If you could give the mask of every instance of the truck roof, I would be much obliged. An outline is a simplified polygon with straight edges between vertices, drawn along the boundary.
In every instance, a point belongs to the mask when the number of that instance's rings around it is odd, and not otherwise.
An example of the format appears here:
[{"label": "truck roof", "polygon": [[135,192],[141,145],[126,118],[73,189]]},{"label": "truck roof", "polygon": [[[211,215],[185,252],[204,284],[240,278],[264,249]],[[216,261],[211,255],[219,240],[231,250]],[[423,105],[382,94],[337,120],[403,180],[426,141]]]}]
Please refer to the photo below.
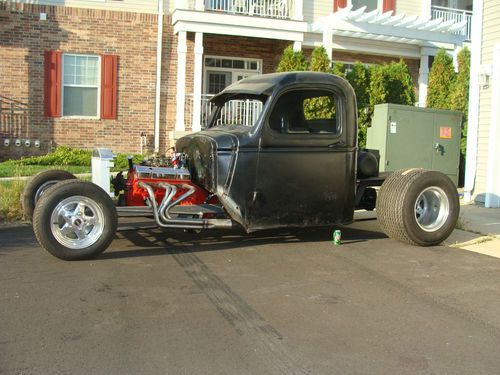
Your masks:
[{"label": "truck roof", "polygon": [[300,83],[315,85],[320,84],[331,84],[345,88],[349,88],[348,90],[352,91],[350,84],[344,79],[338,76],[332,74],[317,72],[309,72],[298,71],[296,72],[275,73],[252,76],[241,80],[227,87],[213,98],[212,101],[217,102],[235,94],[262,95],[270,95],[276,90],[288,85]]}]

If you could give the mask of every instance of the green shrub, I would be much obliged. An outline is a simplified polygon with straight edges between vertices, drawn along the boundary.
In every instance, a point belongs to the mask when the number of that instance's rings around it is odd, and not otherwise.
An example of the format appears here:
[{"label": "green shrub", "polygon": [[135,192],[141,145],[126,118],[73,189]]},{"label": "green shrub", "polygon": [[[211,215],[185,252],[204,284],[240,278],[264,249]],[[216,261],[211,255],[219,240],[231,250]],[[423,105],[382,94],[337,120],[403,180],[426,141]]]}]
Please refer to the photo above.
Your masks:
[{"label": "green shrub", "polygon": [[320,72],[324,72],[331,73],[331,61],[328,56],[324,47],[320,46],[322,47],[317,47],[312,51],[311,58],[309,66],[310,71]]},{"label": "green shrub", "polygon": [[[113,171],[123,171],[128,170],[128,156],[131,154],[117,154],[114,164],[115,164]],[[144,155],[136,154],[134,154],[132,159],[134,164],[139,164],[145,157]]]},{"label": "green shrub", "polygon": [[307,60],[301,51],[295,52],[292,46],[289,46],[284,50],[277,68],[277,72],[299,71],[303,71],[307,70],[308,66]]},{"label": "green shrub", "polygon": [[456,75],[453,64],[453,58],[447,54],[446,49],[440,49],[436,55],[429,73],[427,97],[427,107],[441,109],[451,109],[450,96],[451,89],[454,83]]},{"label": "green shrub", "polygon": [[88,150],[77,149],[64,146],[58,146],[54,152],[47,154],[43,156],[23,158],[19,160],[13,161],[18,165],[64,165],[87,166],[91,166],[91,156],[92,152]]},{"label": "green shrub", "polygon": [[[12,160],[5,162],[14,166],[28,166],[32,165],[57,166],[85,166],[90,167],[91,163],[92,151],[67,147],[68,146],[58,146],[55,151],[43,156],[23,158],[19,160]],[[117,154],[115,161],[115,166],[112,170],[124,170],[128,169],[128,156],[131,154]],[[144,159],[143,155],[134,154],[133,157],[133,163],[139,163]]]},{"label": "green shrub", "polygon": [[[330,119],[335,117],[335,104],[329,97],[325,96],[326,97],[319,97],[307,99],[304,103],[304,115],[307,120],[314,119]],[[331,65],[331,61],[328,56],[324,47],[316,47],[312,52],[309,66],[309,70],[317,72],[332,73]]]},{"label": "green shrub", "polygon": [[372,113],[374,105],[384,103],[388,103],[408,105],[414,105],[415,101],[415,93],[411,75],[409,71],[408,67],[404,61],[400,60],[399,62],[393,62],[389,64],[371,66],[370,79],[370,109]]},{"label": "green shrub", "polygon": [[370,70],[358,60],[354,65],[351,71],[346,74],[346,78],[350,83],[356,93],[358,114],[358,144],[360,148],[364,148],[366,145],[366,136],[367,128],[370,124],[369,108],[370,104]]},{"label": "green shrub", "polygon": [[344,64],[342,63],[336,62],[335,64],[334,62],[332,69],[331,68],[331,73],[332,73],[343,78],[346,78],[346,68]]},{"label": "green shrub", "polygon": [[458,73],[450,89],[450,108],[459,111],[463,113],[461,146],[461,155],[465,158],[467,138],[468,103],[469,96],[470,74],[470,50],[466,47],[460,51],[457,57],[458,63]]}]

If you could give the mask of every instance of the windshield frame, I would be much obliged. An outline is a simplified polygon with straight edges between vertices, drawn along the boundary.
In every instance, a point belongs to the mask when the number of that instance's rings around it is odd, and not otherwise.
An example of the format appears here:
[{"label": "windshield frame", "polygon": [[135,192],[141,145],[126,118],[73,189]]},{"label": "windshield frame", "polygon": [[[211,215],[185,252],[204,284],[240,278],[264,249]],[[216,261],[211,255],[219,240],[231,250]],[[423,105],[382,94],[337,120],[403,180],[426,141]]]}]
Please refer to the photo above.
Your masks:
[{"label": "windshield frame", "polygon": [[[216,97],[209,102],[214,104],[214,106],[210,113],[207,124],[207,129],[217,128],[219,129],[242,128],[250,130],[255,128],[257,124],[261,121],[264,112],[265,112],[264,108],[269,99],[270,95],[262,94],[233,93],[220,97]],[[221,112],[227,103],[235,100],[247,100],[258,101],[262,103],[262,110],[254,121],[252,125],[238,124],[216,124],[220,117]]]}]

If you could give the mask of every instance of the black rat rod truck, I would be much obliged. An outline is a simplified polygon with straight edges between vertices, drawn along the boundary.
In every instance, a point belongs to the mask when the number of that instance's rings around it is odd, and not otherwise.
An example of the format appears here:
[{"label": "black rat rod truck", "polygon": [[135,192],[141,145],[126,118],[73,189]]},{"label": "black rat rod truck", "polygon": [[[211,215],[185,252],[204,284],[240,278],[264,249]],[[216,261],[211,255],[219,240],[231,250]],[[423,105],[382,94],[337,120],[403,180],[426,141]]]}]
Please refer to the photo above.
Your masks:
[{"label": "black rat rod truck", "polygon": [[376,209],[379,222],[385,233],[392,238],[414,245],[426,246],[437,245],[449,236],[455,226],[460,211],[456,188],[449,178],[440,172],[420,169],[399,170],[391,174],[379,174],[377,151],[357,149],[357,114],[355,93],[347,81],[334,75],[308,72],[294,72],[250,77],[228,87],[212,99],[207,129],[178,139],[173,159],[136,165],[130,164],[126,179],[119,176],[114,179],[115,189],[125,191],[117,202],[102,188],[94,183],[79,181],[65,171],[46,171],[34,177],[27,187],[23,199],[26,217],[32,218],[35,233],[40,245],[56,257],[67,260],[91,258],[103,252],[114,238],[119,216],[152,217],[160,228],[203,229],[241,227],[247,232],[282,227],[335,226],[352,223],[355,209]]}]

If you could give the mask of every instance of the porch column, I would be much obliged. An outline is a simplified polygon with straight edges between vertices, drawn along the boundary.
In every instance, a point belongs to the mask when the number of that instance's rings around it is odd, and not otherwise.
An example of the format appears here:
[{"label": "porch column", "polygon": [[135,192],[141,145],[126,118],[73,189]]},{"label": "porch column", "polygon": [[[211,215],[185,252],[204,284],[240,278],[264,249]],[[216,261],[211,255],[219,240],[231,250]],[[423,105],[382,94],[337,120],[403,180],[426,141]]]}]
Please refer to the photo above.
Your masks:
[{"label": "porch column", "polygon": [[496,43],[493,49],[493,66],[491,80],[491,115],[489,125],[489,138],[487,162],[485,207],[490,208],[496,208],[500,207],[500,173],[498,164],[500,159],[500,130],[498,127],[498,122],[500,118],[500,109],[497,107],[500,102],[500,79],[499,75],[500,61],[500,44]]},{"label": "porch column", "polygon": [[295,0],[294,5],[294,13],[292,18],[295,20],[303,21],[303,0]]},{"label": "porch column", "polygon": [[332,60],[333,42],[333,31],[331,26],[324,26],[323,33],[323,45],[330,60]]},{"label": "porch column", "polygon": [[201,102],[202,80],[203,52],[203,33],[197,31],[195,34],[194,59],[194,79],[193,106],[192,129],[193,132],[200,131],[201,129]]},{"label": "porch column", "polygon": [[195,10],[200,11],[204,11],[205,6],[204,5],[204,0],[196,0],[195,3]]},{"label": "porch column", "polygon": [[185,96],[186,74],[186,66],[187,44],[187,32],[181,30],[178,34],[177,57],[177,84],[176,107],[176,118],[175,131],[184,131],[185,129],[184,117],[185,105]]},{"label": "porch column", "polygon": [[460,49],[458,45],[454,45],[453,56],[453,62],[454,68],[456,73],[458,73],[458,54],[460,51]]},{"label": "porch column", "polygon": [[293,45],[293,48],[294,52],[300,52],[302,48],[302,42],[298,41],[295,41]]},{"label": "porch column", "polygon": [[419,80],[418,78],[419,88],[419,97],[418,99],[419,107],[426,107],[427,90],[428,86],[429,64],[429,55],[421,55],[420,59]]},{"label": "porch column", "polygon": [[188,7],[187,0],[175,0],[175,8],[178,9],[188,9]]}]

